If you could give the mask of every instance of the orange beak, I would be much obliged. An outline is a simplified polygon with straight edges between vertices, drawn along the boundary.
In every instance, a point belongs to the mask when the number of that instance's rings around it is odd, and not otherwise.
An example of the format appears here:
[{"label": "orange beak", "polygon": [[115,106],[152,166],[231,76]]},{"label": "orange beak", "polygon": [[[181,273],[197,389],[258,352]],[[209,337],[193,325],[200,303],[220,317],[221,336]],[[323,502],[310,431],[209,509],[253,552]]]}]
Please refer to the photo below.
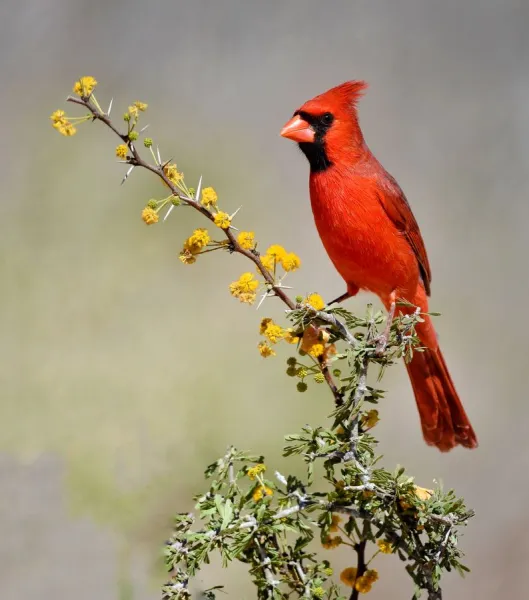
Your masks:
[{"label": "orange beak", "polygon": [[296,115],[285,124],[280,133],[281,136],[288,138],[299,143],[304,142],[313,142],[315,137],[314,131],[306,121],[302,119],[299,115]]}]

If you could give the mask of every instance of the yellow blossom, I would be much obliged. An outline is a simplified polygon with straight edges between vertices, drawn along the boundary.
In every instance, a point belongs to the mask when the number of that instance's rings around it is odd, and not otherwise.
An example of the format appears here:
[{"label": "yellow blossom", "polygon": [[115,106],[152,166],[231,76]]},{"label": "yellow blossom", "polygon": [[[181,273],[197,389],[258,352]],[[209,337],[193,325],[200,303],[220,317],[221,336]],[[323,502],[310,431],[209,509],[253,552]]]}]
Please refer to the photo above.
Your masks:
[{"label": "yellow blossom", "polygon": [[67,122],[66,123],[60,126],[56,127],[56,128],[59,132],[60,133],[65,136],[68,137],[72,136],[76,134],[77,130],[71,123]]},{"label": "yellow blossom", "polygon": [[57,109],[59,110],[54,111],[50,117],[53,123],[64,122],[66,119],[66,114],[63,110]]},{"label": "yellow blossom", "polygon": [[260,326],[260,333],[266,337],[267,337],[270,342],[274,344],[276,343],[284,337],[284,331],[279,325],[275,324],[273,320],[269,318],[264,318],[266,319],[262,319]]},{"label": "yellow blossom", "polygon": [[316,293],[312,293],[306,298],[305,302],[310,305],[316,310],[321,310],[325,307],[325,303],[323,299],[320,295]]},{"label": "yellow blossom", "polygon": [[367,593],[371,590],[372,586],[372,581],[364,575],[365,576],[358,577],[356,580],[355,585],[355,589],[359,592],[363,594]]},{"label": "yellow blossom", "polygon": [[267,326],[268,328],[268,324],[273,322],[274,321],[270,318],[264,318],[261,320],[259,332],[261,335],[265,333]]},{"label": "yellow blossom", "polygon": [[275,244],[269,247],[266,252],[266,255],[273,258],[278,262],[281,262],[284,257],[286,256],[286,252],[284,248],[280,245]]},{"label": "yellow blossom", "polygon": [[208,231],[202,228],[200,229],[196,229],[193,233],[184,243],[184,249],[187,250],[193,254],[196,254],[202,250],[210,241],[210,237]]},{"label": "yellow blossom", "polygon": [[258,475],[263,472],[266,471],[266,467],[263,463],[259,463],[252,467],[247,470],[247,475],[251,481],[255,480],[257,476]]},{"label": "yellow blossom", "polygon": [[372,583],[376,582],[379,578],[378,571],[375,569],[369,569],[364,573],[364,577],[370,581]]},{"label": "yellow blossom", "polygon": [[65,112],[61,110],[57,110],[49,117],[52,121],[52,126],[61,134],[68,137],[74,135],[77,131],[73,124],[67,119]]},{"label": "yellow blossom", "polygon": [[276,263],[276,259],[272,256],[267,255],[263,255],[260,257],[263,265],[269,272],[273,272]]},{"label": "yellow blossom", "polygon": [[284,255],[281,261],[284,270],[288,272],[297,270],[301,266],[301,262],[299,258],[296,254],[291,252]]},{"label": "yellow blossom", "polygon": [[343,570],[340,575],[340,579],[344,585],[353,588],[357,575],[357,568],[353,567],[350,567]]},{"label": "yellow blossom", "polygon": [[333,549],[337,547],[342,544],[343,541],[341,536],[335,536],[333,537],[329,536],[322,540],[322,544],[323,548],[328,549]]},{"label": "yellow blossom", "polygon": [[127,145],[123,144],[116,146],[116,150],[115,152],[117,157],[123,160],[126,159],[127,153],[128,153],[128,149]]},{"label": "yellow blossom", "polygon": [[338,532],[339,528],[339,525],[342,521],[341,517],[337,514],[333,514],[332,517],[332,521],[330,526],[329,531],[334,533]]},{"label": "yellow blossom", "polygon": [[[164,166],[163,171],[165,175],[172,183],[176,185],[183,180],[183,174],[177,170],[177,164],[171,163]],[[167,184],[164,182],[165,186]]]},{"label": "yellow blossom", "polygon": [[139,111],[143,112],[147,109],[148,105],[145,103],[137,101],[135,101],[128,109],[129,114],[135,117],[137,116]]},{"label": "yellow blossom", "polygon": [[194,264],[196,261],[196,256],[188,250],[187,249],[183,249],[180,253],[179,255],[179,259],[182,263],[187,265]]},{"label": "yellow blossom", "polygon": [[272,489],[267,486],[258,486],[254,491],[252,495],[254,502],[257,502],[263,499],[264,497],[273,495],[273,493]]},{"label": "yellow blossom", "polygon": [[74,84],[73,88],[73,92],[81,97],[88,97],[93,91],[97,84],[97,82],[94,77],[90,76],[83,76]]},{"label": "yellow blossom", "polygon": [[214,222],[219,228],[223,229],[227,229],[230,225],[231,221],[230,217],[227,213],[220,211],[215,214],[214,218]]},{"label": "yellow blossom", "polygon": [[311,347],[307,353],[311,356],[315,358],[317,358],[323,355],[325,351],[325,347],[324,344],[318,343],[311,345]]},{"label": "yellow blossom", "polygon": [[389,541],[380,539],[377,542],[377,544],[381,553],[386,554],[391,554],[393,551],[393,546]]},{"label": "yellow blossom", "polygon": [[216,191],[211,187],[207,187],[202,190],[201,204],[206,207],[216,206],[218,198]]},{"label": "yellow blossom", "polygon": [[285,341],[290,344],[297,344],[299,340],[299,336],[295,335],[293,329],[289,328],[285,330],[284,337]]},{"label": "yellow blossom", "polygon": [[380,420],[378,410],[372,409],[367,412],[367,413],[363,415],[361,421],[365,429],[369,429],[375,426],[378,422]]},{"label": "yellow blossom", "polygon": [[256,296],[256,291],[260,283],[254,278],[254,274],[248,272],[241,275],[237,281],[231,283],[229,287],[231,295],[238,299],[242,302],[252,304]]},{"label": "yellow blossom", "polygon": [[159,218],[159,217],[155,210],[148,206],[143,209],[142,214],[142,218],[144,222],[148,225],[154,224],[158,222]]},{"label": "yellow blossom", "polygon": [[255,236],[254,232],[244,232],[244,231],[238,234],[238,242],[243,249],[248,250],[253,250],[255,247]]},{"label": "yellow blossom", "polygon": [[415,493],[416,497],[420,500],[425,501],[429,500],[432,496],[434,492],[430,489],[424,488],[419,486],[415,486]]},{"label": "yellow blossom", "polygon": [[265,341],[258,343],[258,349],[262,357],[266,358],[271,356],[275,356],[276,352],[272,349],[266,341]]}]

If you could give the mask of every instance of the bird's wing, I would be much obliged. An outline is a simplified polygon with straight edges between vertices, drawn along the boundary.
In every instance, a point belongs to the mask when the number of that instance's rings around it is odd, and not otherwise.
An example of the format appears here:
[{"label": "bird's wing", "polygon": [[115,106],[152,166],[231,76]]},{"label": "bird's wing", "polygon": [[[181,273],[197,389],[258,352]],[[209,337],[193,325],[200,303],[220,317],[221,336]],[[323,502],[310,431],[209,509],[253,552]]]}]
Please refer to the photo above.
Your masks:
[{"label": "bird's wing", "polygon": [[427,296],[430,296],[431,274],[430,267],[423,239],[418,225],[413,214],[410,206],[403,192],[397,182],[391,175],[385,173],[380,179],[380,184],[378,198],[386,213],[390,219],[405,237],[413,251],[417,259],[421,276]]}]

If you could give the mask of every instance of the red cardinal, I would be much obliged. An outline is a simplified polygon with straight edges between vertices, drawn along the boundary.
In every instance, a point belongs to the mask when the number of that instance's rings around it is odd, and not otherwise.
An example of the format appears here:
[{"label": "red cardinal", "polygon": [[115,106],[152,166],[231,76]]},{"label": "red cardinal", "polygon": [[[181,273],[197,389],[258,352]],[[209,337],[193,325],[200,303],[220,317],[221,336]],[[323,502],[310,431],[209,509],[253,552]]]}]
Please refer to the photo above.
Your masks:
[{"label": "red cardinal", "polygon": [[[347,291],[337,301],[356,295],[361,288],[377,294],[389,312],[388,325],[394,317],[396,300],[403,299],[427,312],[430,292],[431,271],[421,233],[404,194],[396,181],[382,166],[367,147],[359,125],[356,104],[368,84],[359,80],[344,83],[305,103],[282,129],[281,135],[297,142],[310,163],[310,196],[315,223],[324,246],[330,258],[347,285]],[[411,362],[406,365],[415,395],[425,441],[446,452],[459,444],[469,448],[477,448],[477,439],[456,391],[438,344],[437,337],[431,319],[426,315],[424,323],[417,324],[417,333],[426,351],[415,353]]]}]

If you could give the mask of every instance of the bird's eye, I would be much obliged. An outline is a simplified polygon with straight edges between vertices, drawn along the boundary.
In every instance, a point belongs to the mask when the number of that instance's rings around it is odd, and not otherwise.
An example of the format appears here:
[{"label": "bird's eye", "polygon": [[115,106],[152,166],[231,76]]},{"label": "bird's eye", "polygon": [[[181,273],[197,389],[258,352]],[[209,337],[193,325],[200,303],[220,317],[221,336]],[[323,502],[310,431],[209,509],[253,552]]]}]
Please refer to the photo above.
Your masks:
[{"label": "bird's eye", "polygon": [[321,118],[321,122],[325,125],[327,126],[331,125],[334,119],[333,115],[331,113],[327,112],[328,113],[323,114]]}]

